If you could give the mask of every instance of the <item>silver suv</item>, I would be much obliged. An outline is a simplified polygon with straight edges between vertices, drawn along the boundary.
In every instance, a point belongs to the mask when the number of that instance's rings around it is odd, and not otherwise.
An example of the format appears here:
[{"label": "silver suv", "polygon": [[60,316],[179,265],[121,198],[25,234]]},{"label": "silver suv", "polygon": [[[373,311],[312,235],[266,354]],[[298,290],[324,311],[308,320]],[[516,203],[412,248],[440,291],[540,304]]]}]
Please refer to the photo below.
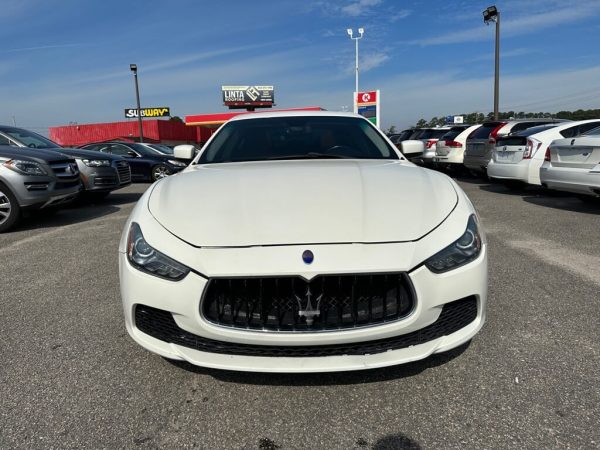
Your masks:
[{"label": "silver suv", "polygon": [[37,149],[31,150],[0,145],[0,232],[5,232],[17,224],[24,211],[56,207],[72,200],[78,196],[81,189],[78,166],[74,159],[57,152]]},{"label": "silver suv", "polygon": [[485,122],[470,135],[467,139],[463,163],[466,168],[472,172],[487,175],[487,166],[492,157],[492,153],[496,144],[496,138],[527,129],[536,126],[551,123],[565,122],[567,120],[548,118],[533,118],[529,119],[491,121]]}]

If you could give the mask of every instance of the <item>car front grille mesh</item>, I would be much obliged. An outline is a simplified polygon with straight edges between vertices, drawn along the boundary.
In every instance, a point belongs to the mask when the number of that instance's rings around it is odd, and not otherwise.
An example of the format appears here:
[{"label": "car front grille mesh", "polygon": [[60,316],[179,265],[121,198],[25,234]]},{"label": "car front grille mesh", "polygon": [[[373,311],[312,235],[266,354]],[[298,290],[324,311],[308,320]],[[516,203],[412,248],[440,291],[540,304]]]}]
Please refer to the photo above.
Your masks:
[{"label": "car front grille mesh", "polygon": [[159,340],[204,352],[223,354],[264,357],[317,357],[351,355],[371,355],[393,350],[397,350],[425,343],[441,337],[449,335],[460,330],[473,322],[477,318],[478,304],[476,296],[470,296],[444,305],[438,318],[434,323],[419,330],[389,338],[352,343],[321,345],[297,345],[293,346],[269,345],[254,345],[212,340],[191,333],[179,328],[170,312],[139,304],[135,308],[135,326],[142,332]]},{"label": "car front grille mesh", "polygon": [[321,275],[309,281],[296,276],[282,277],[211,279],[205,291],[201,304],[202,314],[209,321],[218,325],[242,329],[293,332],[313,332],[354,328],[395,321],[407,316],[414,307],[414,295],[409,277],[404,273],[387,274]]},{"label": "car front grille mesh", "polygon": [[125,161],[119,161],[116,163],[116,167],[118,172],[120,184],[124,184],[132,182],[131,181],[131,172],[129,164]]}]

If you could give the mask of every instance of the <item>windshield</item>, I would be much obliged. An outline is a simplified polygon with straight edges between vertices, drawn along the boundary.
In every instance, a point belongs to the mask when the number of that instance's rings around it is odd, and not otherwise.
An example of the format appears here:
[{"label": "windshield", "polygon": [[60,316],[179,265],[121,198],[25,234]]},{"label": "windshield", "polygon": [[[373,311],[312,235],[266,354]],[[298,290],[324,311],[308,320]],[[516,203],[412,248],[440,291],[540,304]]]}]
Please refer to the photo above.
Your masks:
[{"label": "windshield", "polygon": [[232,162],[289,159],[340,158],[363,159],[398,159],[398,155],[370,123],[361,118],[326,116],[302,116],[296,117],[259,118],[229,122],[220,130],[202,154],[198,163],[223,163]]},{"label": "windshield", "polygon": [[47,148],[61,148],[59,145],[48,139],[36,133],[24,129],[14,128],[6,128],[0,127],[0,131],[9,136],[19,144],[27,147],[40,149]]},{"label": "windshield", "polygon": [[162,154],[173,155],[174,153],[173,149],[165,145],[159,144],[147,144],[149,147],[157,151]]}]

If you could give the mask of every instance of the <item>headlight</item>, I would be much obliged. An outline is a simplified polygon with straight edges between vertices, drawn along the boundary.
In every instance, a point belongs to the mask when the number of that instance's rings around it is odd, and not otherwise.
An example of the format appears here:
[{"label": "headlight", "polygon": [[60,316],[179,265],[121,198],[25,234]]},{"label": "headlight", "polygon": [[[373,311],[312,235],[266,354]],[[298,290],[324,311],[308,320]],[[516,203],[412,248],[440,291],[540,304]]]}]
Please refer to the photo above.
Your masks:
[{"label": "headlight", "polygon": [[176,281],[183,279],[190,271],[190,269],[156,250],[145,241],[138,223],[132,223],[129,231],[127,249],[127,256],[129,261],[133,266],[142,271],[166,279]]},{"label": "headlight", "polygon": [[110,166],[110,161],[108,160],[85,159],[84,159],[82,159],[82,161],[86,166],[93,167],[103,167]]},{"label": "headlight", "polygon": [[459,267],[477,258],[481,251],[482,245],[482,240],[478,229],[477,218],[473,213],[469,218],[465,233],[456,241],[452,244],[428,259],[425,263],[429,270],[435,273],[442,273]]},{"label": "headlight", "polygon": [[169,163],[175,166],[180,167],[187,167],[188,164],[185,163],[177,160],[168,160]]},{"label": "headlight", "polygon": [[48,175],[47,171],[39,164],[35,162],[26,161],[18,160],[10,160],[3,163],[4,166],[18,173],[26,175],[43,176]]}]

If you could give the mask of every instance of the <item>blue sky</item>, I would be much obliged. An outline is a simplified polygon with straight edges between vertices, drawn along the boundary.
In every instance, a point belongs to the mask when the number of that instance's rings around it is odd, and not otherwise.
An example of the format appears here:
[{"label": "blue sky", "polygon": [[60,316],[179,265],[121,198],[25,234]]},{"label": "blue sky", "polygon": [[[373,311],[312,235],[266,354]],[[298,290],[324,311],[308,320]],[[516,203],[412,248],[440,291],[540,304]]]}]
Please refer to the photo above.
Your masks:
[{"label": "blue sky", "polygon": [[[492,109],[494,27],[483,25],[481,11],[492,2],[473,0],[440,1],[380,0],[179,1],[131,0],[3,0],[0,12],[0,123],[11,124],[14,116],[18,125],[44,132],[52,125],[124,120],[123,108],[135,106],[135,96],[129,62],[138,64],[142,107],[169,106],[173,115],[222,112],[221,84],[274,84],[277,107],[320,106],[335,111],[351,106],[354,86],[354,45],[345,32],[347,27],[366,29],[360,44],[360,90],[381,89],[383,126],[405,127],[414,124],[419,118]],[[600,0],[500,0],[495,2],[502,14],[501,110],[531,111],[600,108]]]}]

